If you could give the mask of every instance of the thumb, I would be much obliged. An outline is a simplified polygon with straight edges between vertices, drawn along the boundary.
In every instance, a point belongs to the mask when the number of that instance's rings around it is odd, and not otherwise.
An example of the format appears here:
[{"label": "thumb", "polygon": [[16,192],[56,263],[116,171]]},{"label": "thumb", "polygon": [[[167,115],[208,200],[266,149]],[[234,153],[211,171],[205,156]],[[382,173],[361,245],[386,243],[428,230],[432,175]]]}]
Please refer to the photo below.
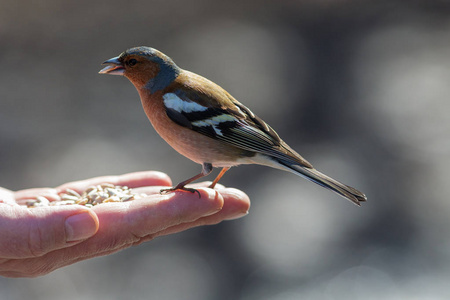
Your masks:
[{"label": "thumb", "polygon": [[74,205],[32,208],[31,209],[20,206],[13,206],[4,204],[0,206],[0,257],[5,258],[17,258],[38,257],[55,250],[71,246],[84,240],[92,236],[97,232],[99,225],[98,216],[91,210],[82,206]]}]

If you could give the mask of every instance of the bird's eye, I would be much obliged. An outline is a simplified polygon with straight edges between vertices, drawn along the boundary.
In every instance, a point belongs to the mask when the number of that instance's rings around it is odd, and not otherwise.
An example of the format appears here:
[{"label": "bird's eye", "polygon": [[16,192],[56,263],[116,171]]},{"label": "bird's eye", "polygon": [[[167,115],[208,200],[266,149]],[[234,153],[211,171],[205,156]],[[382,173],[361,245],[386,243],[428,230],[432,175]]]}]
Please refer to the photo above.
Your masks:
[{"label": "bird's eye", "polygon": [[128,63],[128,66],[132,67],[137,64],[137,60],[135,59],[129,59],[127,65]]}]

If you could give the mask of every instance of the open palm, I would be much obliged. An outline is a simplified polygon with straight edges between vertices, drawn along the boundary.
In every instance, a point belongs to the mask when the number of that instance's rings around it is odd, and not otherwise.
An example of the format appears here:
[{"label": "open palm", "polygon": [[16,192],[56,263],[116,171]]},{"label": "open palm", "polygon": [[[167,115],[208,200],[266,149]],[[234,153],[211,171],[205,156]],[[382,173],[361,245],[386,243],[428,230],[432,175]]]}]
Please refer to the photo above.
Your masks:
[{"label": "open palm", "polygon": [[[149,171],[115,176],[108,176],[67,183],[55,188],[39,188],[23,190],[14,192],[0,187],[0,275],[10,277],[33,277],[46,274],[58,268],[83,260],[98,256],[107,255],[152,239],[158,236],[176,233],[193,227],[218,223],[224,220],[234,219],[246,215],[250,205],[248,197],[239,190],[218,186],[215,190],[207,188],[208,183],[200,183],[194,186],[201,194],[179,191],[164,195],[159,194],[160,188],[172,185],[169,176],[159,172]],[[106,203],[89,208],[79,205],[70,205],[27,208],[24,204],[28,201],[42,195],[51,201],[59,200],[59,194],[69,188],[80,193],[90,186],[106,183],[131,187],[135,193],[146,193],[147,197],[126,202]]]}]

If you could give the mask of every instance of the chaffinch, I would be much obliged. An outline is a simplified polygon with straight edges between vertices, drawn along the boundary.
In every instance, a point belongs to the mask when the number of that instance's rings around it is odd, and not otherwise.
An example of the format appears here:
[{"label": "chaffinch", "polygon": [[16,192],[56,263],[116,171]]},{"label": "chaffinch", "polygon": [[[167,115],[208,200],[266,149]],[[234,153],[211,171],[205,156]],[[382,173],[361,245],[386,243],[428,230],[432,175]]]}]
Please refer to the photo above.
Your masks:
[{"label": "chaffinch", "polygon": [[222,167],[221,171],[210,186],[212,189],[230,167],[242,164],[258,164],[292,172],[335,192],[358,205],[366,200],[366,196],[358,190],[343,184],[319,172],[307,161],[284,142],[272,128],[218,85],[203,77],[178,67],[169,57],[157,50],[149,47],[136,47],[127,50],[119,55],[104,62],[106,66],[98,73],[126,76],[139,92],[142,105],[148,118],[159,135],[179,153],[202,165],[201,173],[180,183],[173,188],[161,191],[187,190],[195,191],[184,186],[211,173],[213,167]]}]

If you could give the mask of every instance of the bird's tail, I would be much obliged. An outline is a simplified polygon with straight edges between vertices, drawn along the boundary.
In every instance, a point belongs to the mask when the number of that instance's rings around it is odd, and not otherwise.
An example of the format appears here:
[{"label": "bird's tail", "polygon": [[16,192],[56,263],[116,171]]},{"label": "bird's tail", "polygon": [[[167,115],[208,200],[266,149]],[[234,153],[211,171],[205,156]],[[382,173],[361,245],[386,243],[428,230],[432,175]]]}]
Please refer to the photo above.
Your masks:
[{"label": "bird's tail", "polygon": [[303,167],[297,164],[294,164],[282,161],[278,161],[284,166],[287,167],[288,170],[313,182],[335,192],[341,196],[351,201],[356,205],[360,206],[360,202],[364,202],[368,199],[363,193],[352,187],[346,185],[320,172],[313,168]]}]

